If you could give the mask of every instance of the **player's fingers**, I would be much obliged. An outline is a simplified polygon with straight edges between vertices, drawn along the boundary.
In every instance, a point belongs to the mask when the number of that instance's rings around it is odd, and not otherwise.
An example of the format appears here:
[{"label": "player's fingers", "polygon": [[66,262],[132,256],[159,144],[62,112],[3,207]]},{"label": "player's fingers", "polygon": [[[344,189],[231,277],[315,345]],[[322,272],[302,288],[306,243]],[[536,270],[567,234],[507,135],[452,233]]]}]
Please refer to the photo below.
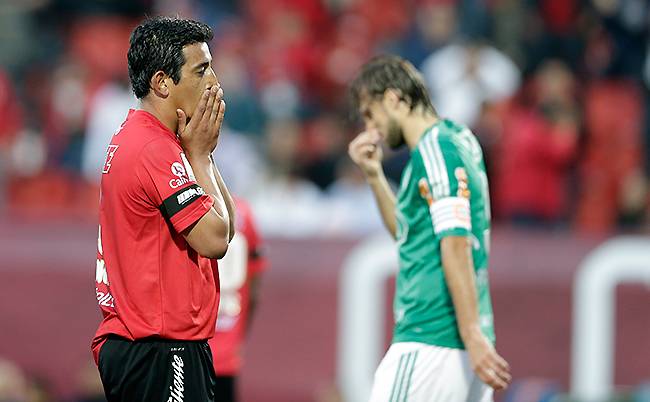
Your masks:
[{"label": "player's fingers", "polygon": [[378,131],[374,129],[369,131],[368,132],[368,140],[377,145],[380,143],[381,139],[381,137]]},{"label": "player's fingers", "polygon": [[499,377],[495,371],[491,369],[486,369],[482,371],[483,376],[480,376],[483,382],[484,382],[491,387],[496,390],[501,390],[507,388],[507,382]]},{"label": "player's fingers", "polygon": [[187,119],[185,114],[181,109],[177,109],[178,127],[177,131],[178,135],[181,135],[185,130],[187,122]]},{"label": "player's fingers", "polygon": [[210,123],[214,125],[217,121],[220,111],[222,105],[223,95],[223,89],[219,87],[216,94],[214,105],[213,105],[210,117]]},{"label": "player's fingers", "polygon": [[354,139],[350,145],[351,145],[353,149],[357,149],[361,147],[368,146],[376,146],[376,145],[373,141],[372,142],[368,136],[360,136]]},{"label": "player's fingers", "polygon": [[506,384],[510,384],[512,380],[512,378],[511,374],[507,371],[496,370],[495,372],[496,372],[500,379],[504,381]]},{"label": "player's fingers", "polygon": [[206,89],[203,93],[195,110],[193,114],[193,119],[191,119],[190,124],[194,122],[194,125],[198,124],[201,121],[206,109],[208,100],[210,96],[210,90]]},{"label": "player's fingers", "polygon": [[225,102],[222,98],[219,102],[219,109],[217,115],[216,122],[216,126],[217,130],[220,130],[222,124],[224,119],[225,114],[226,104]]},{"label": "player's fingers", "polygon": [[501,386],[500,382],[502,382],[494,372],[494,371],[485,365],[479,365],[475,370],[478,377],[486,384],[491,387],[495,389],[501,389],[500,386]]},{"label": "player's fingers", "polygon": [[507,361],[504,359],[499,355],[495,353],[495,358],[494,356],[495,363],[499,368],[505,371],[510,371],[510,367]]},{"label": "player's fingers", "polygon": [[205,109],[203,113],[200,117],[200,123],[203,127],[207,127],[209,124],[210,117],[215,100],[217,91],[214,86],[209,89],[209,94]]},{"label": "player's fingers", "polygon": [[360,153],[359,149],[363,146],[363,142],[357,138],[356,139],[352,141],[349,145],[348,150],[351,156],[352,155],[357,155]]},{"label": "player's fingers", "polygon": [[376,150],[376,146],[368,144],[364,144],[358,147],[358,153],[361,155],[370,157]]},{"label": "player's fingers", "polygon": [[502,368],[495,364],[496,365],[492,365],[490,369],[487,370],[490,372],[495,374],[493,375],[502,381],[506,384],[506,385],[510,383],[511,379],[511,375],[508,370]]}]

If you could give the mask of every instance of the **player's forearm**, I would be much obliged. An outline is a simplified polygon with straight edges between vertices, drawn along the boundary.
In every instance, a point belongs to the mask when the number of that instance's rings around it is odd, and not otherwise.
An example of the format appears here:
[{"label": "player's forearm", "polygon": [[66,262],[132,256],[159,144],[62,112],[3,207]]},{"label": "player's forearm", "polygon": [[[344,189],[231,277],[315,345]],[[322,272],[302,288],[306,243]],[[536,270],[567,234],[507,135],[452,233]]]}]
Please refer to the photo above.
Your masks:
[{"label": "player's forearm", "polygon": [[476,337],[481,335],[478,306],[478,300],[475,282],[475,275],[471,251],[471,246],[469,238],[465,237],[445,237],[441,242],[441,249],[443,268],[447,285],[451,294],[457,318],[459,331],[462,339],[466,345],[472,342]]},{"label": "player's forearm", "polygon": [[246,335],[250,334],[250,329],[252,326],[253,317],[254,317],[257,310],[258,303],[259,299],[259,291],[260,287],[261,275],[258,273],[253,276],[250,281],[249,288],[249,310],[247,318],[246,329]]},{"label": "player's forearm", "polygon": [[395,196],[382,170],[380,170],[376,175],[366,177],[366,179],[372,190],[383,220],[384,224],[393,238],[396,238],[396,220],[395,211],[396,201]]},{"label": "player's forearm", "polygon": [[205,192],[213,198],[214,202],[213,209],[218,217],[217,221],[218,225],[217,232],[223,234],[229,238],[230,226],[230,214],[218,183],[219,176],[214,172],[216,172],[210,156],[198,157],[190,158],[189,162],[192,167],[196,180],[199,185]]},{"label": "player's forearm", "polygon": [[229,219],[229,241],[232,240],[235,233],[235,205],[231,195],[213,159],[211,157],[215,177],[217,185],[221,195],[226,209],[228,213]]}]

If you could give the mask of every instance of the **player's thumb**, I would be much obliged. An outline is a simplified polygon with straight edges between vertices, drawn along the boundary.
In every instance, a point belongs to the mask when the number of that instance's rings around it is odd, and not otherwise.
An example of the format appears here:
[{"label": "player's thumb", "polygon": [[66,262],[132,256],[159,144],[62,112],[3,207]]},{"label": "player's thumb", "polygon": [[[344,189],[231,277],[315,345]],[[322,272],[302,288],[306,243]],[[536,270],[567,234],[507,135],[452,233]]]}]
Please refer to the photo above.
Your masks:
[{"label": "player's thumb", "polygon": [[177,109],[176,111],[178,120],[178,127],[177,131],[178,135],[180,135],[185,131],[187,119],[185,114],[181,109]]}]

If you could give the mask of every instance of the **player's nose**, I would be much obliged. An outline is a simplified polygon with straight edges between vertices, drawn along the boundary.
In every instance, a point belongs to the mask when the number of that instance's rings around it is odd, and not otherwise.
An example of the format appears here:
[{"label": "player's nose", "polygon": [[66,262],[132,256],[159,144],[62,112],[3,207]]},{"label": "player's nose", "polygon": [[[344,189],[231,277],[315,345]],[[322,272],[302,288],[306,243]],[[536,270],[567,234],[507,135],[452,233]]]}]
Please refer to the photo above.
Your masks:
[{"label": "player's nose", "polygon": [[214,86],[220,87],[220,84],[218,79],[212,67],[211,68],[210,66],[208,75],[206,81],[206,89],[208,89]]}]

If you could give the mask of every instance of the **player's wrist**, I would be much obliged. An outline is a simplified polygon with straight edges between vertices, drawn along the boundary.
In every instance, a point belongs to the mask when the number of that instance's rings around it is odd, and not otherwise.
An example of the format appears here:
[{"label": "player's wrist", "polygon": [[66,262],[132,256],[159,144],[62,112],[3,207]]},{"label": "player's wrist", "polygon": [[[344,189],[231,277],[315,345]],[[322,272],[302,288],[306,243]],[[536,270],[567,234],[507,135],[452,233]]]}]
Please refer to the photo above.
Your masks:
[{"label": "player's wrist", "polygon": [[191,165],[194,165],[194,163],[201,164],[212,164],[211,152],[207,151],[194,151],[188,149],[184,150],[184,151],[187,158]]},{"label": "player's wrist", "polygon": [[460,334],[463,341],[468,348],[474,345],[484,342],[484,335],[480,329],[479,325],[471,325],[460,329]]},{"label": "player's wrist", "polygon": [[381,167],[377,168],[369,169],[363,169],[364,177],[365,175],[366,180],[370,182],[373,181],[378,181],[381,177],[383,175],[383,171]]}]

